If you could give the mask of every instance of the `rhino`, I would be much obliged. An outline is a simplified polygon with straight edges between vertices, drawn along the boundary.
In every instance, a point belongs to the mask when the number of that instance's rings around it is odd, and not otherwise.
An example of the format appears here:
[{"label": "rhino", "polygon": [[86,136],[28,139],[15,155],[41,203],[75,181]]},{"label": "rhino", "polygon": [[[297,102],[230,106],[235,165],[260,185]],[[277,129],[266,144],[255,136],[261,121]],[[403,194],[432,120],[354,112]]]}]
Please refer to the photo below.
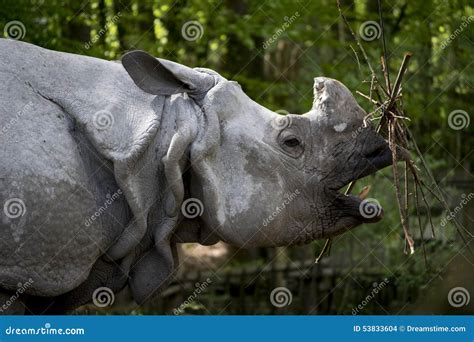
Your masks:
[{"label": "rhino", "polygon": [[382,218],[382,208],[376,204],[374,215],[366,215],[360,210],[362,199],[357,196],[341,194],[340,190],[352,181],[374,173],[392,163],[392,155],[386,140],[375,131],[349,90],[337,80],[321,77],[314,78],[314,102],[310,111],[301,115],[280,115],[260,105],[248,97],[237,82],[226,79],[215,71],[204,68],[192,68],[138,51],[127,52],[119,62],[48,50],[25,42],[0,39],[0,291],[0,313],[38,314],[67,312],[93,300],[98,289],[108,289],[112,295],[129,286],[134,299],[140,305],[165,288],[179,264],[176,251],[177,244],[191,242],[209,245],[221,241],[244,248],[260,246],[288,246],[336,236],[364,223],[376,222]]}]

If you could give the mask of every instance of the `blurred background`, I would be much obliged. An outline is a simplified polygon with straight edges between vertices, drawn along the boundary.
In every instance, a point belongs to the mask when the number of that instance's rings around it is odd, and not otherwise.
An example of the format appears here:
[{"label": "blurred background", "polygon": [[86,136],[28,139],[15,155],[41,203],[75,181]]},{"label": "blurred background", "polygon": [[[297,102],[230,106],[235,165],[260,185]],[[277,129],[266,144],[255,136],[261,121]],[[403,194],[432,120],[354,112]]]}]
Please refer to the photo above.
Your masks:
[{"label": "blurred background", "polygon": [[[363,226],[334,240],[330,255],[315,266],[314,262],[325,241],[298,247],[240,250],[222,243],[208,247],[190,244],[180,246],[182,264],[176,279],[164,293],[144,307],[135,307],[126,289],[116,298],[113,306],[101,309],[91,305],[80,309],[77,313],[122,314],[292,314],[474,314],[474,263],[472,238],[466,233],[467,243],[463,243],[448,217],[454,216],[467,231],[474,232],[473,126],[470,122],[473,108],[474,86],[474,10],[472,0],[382,1],[382,12],[390,73],[395,76],[406,50],[414,53],[403,84],[404,107],[413,134],[452,210],[447,212],[434,198],[427,196],[435,231],[432,235],[427,209],[421,208],[421,229],[417,226],[416,209],[410,208],[410,223],[417,250],[413,255],[404,254],[404,239],[389,168],[358,183],[355,194],[365,185],[372,185],[370,197],[377,198],[385,209],[385,218],[380,223]],[[311,109],[313,78],[320,75],[335,78],[347,85],[367,111],[374,110],[370,102],[354,94],[356,90],[368,94],[371,73],[346,24],[341,20],[335,0],[298,0],[284,1],[256,0],[91,0],[0,0],[0,28],[4,37],[26,41],[50,49],[114,60],[119,59],[124,52],[137,49],[193,67],[200,66],[214,69],[227,78],[238,81],[249,96],[263,105],[280,113],[303,113]],[[379,78],[382,43],[377,0],[343,0],[341,9],[364,48]],[[432,189],[436,187],[425,174],[424,178]],[[426,252],[425,263],[421,245],[423,240]]]}]

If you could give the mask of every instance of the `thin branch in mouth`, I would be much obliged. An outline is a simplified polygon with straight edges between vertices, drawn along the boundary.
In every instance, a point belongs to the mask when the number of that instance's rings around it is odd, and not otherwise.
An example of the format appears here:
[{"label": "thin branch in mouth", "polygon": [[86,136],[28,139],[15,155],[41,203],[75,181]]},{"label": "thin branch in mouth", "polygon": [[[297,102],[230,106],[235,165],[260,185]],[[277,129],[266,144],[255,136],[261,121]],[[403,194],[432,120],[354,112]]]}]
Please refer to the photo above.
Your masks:
[{"label": "thin branch in mouth", "polygon": [[[392,156],[393,175],[400,218],[405,238],[405,252],[414,253],[414,241],[410,234],[408,214],[409,202],[409,174],[413,178],[415,202],[426,266],[427,265],[426,254],[424,247],[424,238],[419,209],[418,189],[420,192],[422,200],[426,208],[433,236],[435,231],[431,216],[431,209],[423,191],[423,187],[441,203],[445,210],[451,211],[443,192],[438,185],[406,123],[407,118],[403,109],[402,79],[408,68],[408,64],[412,55],[406,52],[393,85],[390,81],[388,60],[385,43],[385,36],[382,13],[381,0],[378,1],[380,25],[381,29],[383,54],[380,61],[384,81],[384,85],[379,81],[360,40],[351,27],[341,8],[340,0],[336,0],[338,10],[341,18],[349,30],[362,54],[371,74],[369,96],[357,91],[357,93],[375,106],[375,110],[365,117],[372,119],[375,114],[381,114],[376,133],[383,131],[387,133]],[[413,149],[414,154],[418,156],[431,184],[435,185],[433,189],[425,185],[419,175],[416,167],[408,152],[404,155],[399,156],[397,152],[401,148],[408,150],[410,145]],[[474,238],[474,235],[468,231],[454,218],[453,222],[466,247],[471,251],[464,234]],[[404,161],[404,181],[402,194],[397,164],[399,157]],[[329,255],[332,239],[327,239],[322,251],[316,260],[316,264],[325,255]],[[354,188],[355,180],[348,185],[345,195],[349,194]],[[372,158],[379,151],[375,150],[367,156]]]}]

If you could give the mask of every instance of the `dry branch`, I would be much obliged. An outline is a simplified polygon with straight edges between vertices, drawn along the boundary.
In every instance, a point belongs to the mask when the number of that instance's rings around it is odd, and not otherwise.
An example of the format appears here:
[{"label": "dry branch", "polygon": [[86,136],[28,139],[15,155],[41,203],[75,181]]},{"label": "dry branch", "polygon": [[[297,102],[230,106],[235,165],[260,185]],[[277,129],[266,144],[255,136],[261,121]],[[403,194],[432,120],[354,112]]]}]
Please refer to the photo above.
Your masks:
[{"label": "dry branch", "polygon": [[[339,13],[359,48],[371,73],[369,96],[358,91],[355,92],[370,102],[376,108],[366,117],[372,117],[375,113],[382,112],[376,132],[380,132],[382,127],[387,128],[389,145],[392,152],[393,166],[393,176],[401,223],[405,239],[405,252],[413,253],[415,249],[415,244],[409,230],[409,175],[411,174],[414,185],[414,199],[425,263],[427,265],[426,253],[424,243],[424,230],[422,226],[419,207],[419,193],[426,208],[433,238],[435,233],[430,207],[422,187],[429,191],[443,206],[445,210],[451,211],[446,201],[443,192],[436,182],[413,136],[405,122],[407,118],[403,109],[402,94],[402,88],[403,77],[407,71],[412,53],[405,53],[393,86],[390,80],[389,66],[386,46],[381,1],[378,0],[379,16],[380,22],[383,53],[380,60],[385,87],[379,82],[362,44],[352,29],[341,8],[340,0],[336,0]],[[411,146],[414,154],[418,156],[434,189],[427,186],[420,177],[413,160],[404,159],[404,197],[400,187],[400,177],[397,163],[399,159],[397,151],[399,147],[409,150]],[[454,219],[456,230],[468,248],[463,232],[474,238],[474,236]],[[322,251],[316,260],[316,264],[325,255],[329,255],[332,239],[327,239]],[[355,181],[349,184],[345,194],[350,193],[354,187]],[[373,98],[374,93],[377,99]]]}]

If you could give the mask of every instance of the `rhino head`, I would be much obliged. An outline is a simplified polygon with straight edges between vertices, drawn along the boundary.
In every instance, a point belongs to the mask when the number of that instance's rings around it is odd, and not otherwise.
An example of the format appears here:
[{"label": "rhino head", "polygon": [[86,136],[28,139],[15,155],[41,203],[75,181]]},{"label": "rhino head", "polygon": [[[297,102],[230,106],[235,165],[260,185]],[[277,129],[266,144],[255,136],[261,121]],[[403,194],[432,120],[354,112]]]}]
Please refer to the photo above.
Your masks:
[{"label": "rhino head", "polygon": [[236,246],[281,246],[309,242],[315,239],[332,237],[363,223],[379,221],[382,215],[382,208],[375,208],[376,215],[365,215],[360,209],[362,199],[356,196],[342,194],[341,189],[352,181],[369,175],[391,164],[392,156],[387,142],[364,119],[366,115],[345,85],[333,79],[317,76],[314,80],[314,102],[311,110],[303,115],[290,114],[283,116],[260,105],[247,96],[237,82],[227,80],[213,71],[201,68],[193,69],[171,62],[154,58],[143,52],[135,51],[124,56],[123,63],[133,80],[144,91],[158,95],[188,94],[190,100],[196,104],[194,116],[198,127],[189,127],[184,121],[178,129],[185,138],[176,141],[182,154],[189,153],[189,164],[181,174],[170,176],[187,185],[176,199],[175,208],[185,202],[184,194],[202,204],[198,218],[200,229],[216,235],[220,239]]},{"label": "rhino head", "polygon": [[[177,217],[173,227],[175,236],[180,236],[179,242],[215,243],[218,239],[240,247],[271,246],[283,246],[306,243],[318,239],[336,236],[363,223],[379,221],[383,210],[377,206],[372,208],[376,215],[365,215],[360,209],[362,200],[357,196],[341,194],[341,189],[352,181],[369,175],[391,164],[392,158],[388,144],[364,119],[366,114],[343,84],[330,78],[318,77],[314,79],[314,104],[310,111],[301,115],[290,114],[283,116],[260,105],[248,97],[237,82],[230,81],[211,70],[199,68],[193,69],[168,61],[155,58],[143,52],[135,51],[125,55],[121,61],[136,85],[146,92],[171,98],[182,103],[175,107],[176,127],[168,152],[163,163],[171,194],[164,203],[168,217]],[[199,213],[193,216],[186,215],[187,205],[197,205]]]}]

